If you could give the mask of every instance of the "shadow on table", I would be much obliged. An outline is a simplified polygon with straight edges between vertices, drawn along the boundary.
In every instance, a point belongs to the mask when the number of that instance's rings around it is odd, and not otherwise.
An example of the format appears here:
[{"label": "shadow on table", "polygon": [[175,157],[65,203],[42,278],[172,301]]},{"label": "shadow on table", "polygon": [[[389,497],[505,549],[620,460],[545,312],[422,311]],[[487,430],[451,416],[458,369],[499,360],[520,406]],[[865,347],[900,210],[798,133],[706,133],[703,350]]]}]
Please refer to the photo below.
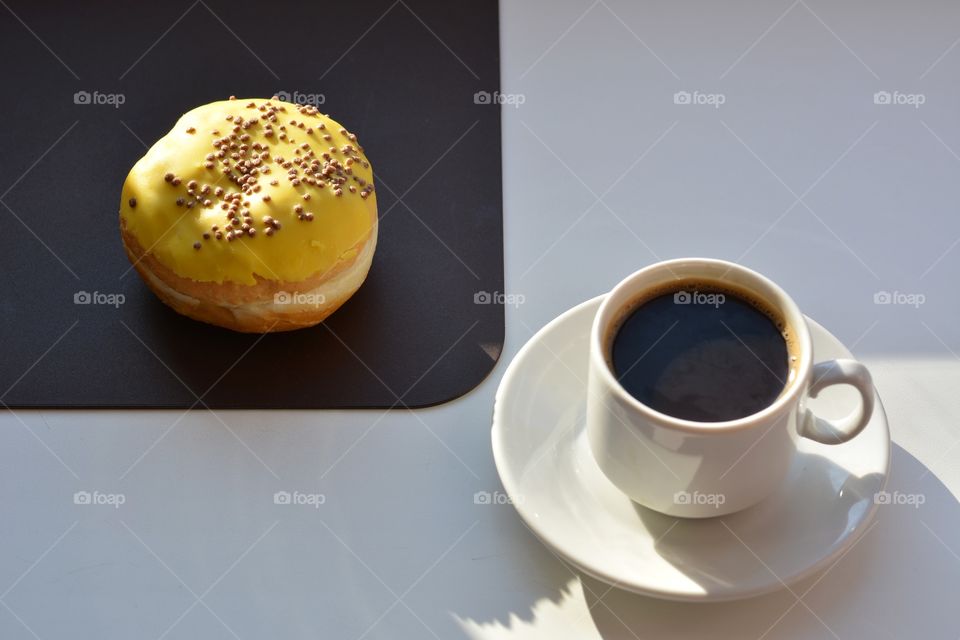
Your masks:
[{"label": "shadow on table", "polygon": [[[696,638],[863,637],[957,637],[955,585],[960,583],[960,549],[955,532],[960,531],[960,503],[935,475],[901,447],[893,445],[891,471],[886,491],[895,495],[921,496],[922,504],[881,504],[873,527],[834,567],[773,593],[749,599],[722,603],[684,603],[659,600],[616,589],[583,574],[574,580],[569,569],[544,549],[531,549],[531,554],[552,566],[537,574],[549,576],[555,583],[541,585],[543,593],[531,601],[530,593],[523,593],[509,612],[480,611],[468,608],[453,612],[467,638],[526,638],[585,637],[579,630],[587,623],[591,636],[605,640],[672,637]],[[530,546],[539,544],[530,535]]]}]

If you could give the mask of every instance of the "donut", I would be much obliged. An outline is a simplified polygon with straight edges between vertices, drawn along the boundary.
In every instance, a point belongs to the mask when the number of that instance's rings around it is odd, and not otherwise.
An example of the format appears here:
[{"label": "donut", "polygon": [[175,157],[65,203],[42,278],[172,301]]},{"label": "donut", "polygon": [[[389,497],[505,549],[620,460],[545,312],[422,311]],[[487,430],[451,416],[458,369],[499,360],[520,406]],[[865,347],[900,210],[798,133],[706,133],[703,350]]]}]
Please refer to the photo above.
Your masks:
[{"label": "donut", "polygon": [[292,330],[317,325],[347,301],[366,280],[377,244],[378,222],[373,170],[354,134],[314,107],[263,98],[241,99],[229,98],[189,110],[131,169],[123,185],[119,214],[121,238],[129,260],[151,291],[170,308],[190,318],[239,332],[258,333]]}]

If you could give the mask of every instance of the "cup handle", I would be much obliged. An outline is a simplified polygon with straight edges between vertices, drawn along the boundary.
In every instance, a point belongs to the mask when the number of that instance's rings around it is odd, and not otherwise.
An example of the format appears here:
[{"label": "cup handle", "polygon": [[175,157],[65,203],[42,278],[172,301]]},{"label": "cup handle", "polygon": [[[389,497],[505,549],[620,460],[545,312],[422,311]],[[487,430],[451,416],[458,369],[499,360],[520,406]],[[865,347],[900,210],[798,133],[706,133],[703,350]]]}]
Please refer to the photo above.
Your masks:
[{"label": "cup handle", "polygon": [[867,368],[859,362],[851,359],[836,359],[815,364],[812,371],[812,381],[808,390],[808,396],[815,397],[826,387],[838,384],[846,384],[854,387],[860,392],[861,402],[859,408],[846,417],[835,420],[826,419],[818,416],[810,409],[806,409],[800,421],[799,435],[824,444],[840,444],[848,441],[858,435],[870,420],[874,409],[875,393],[871,376]]}]

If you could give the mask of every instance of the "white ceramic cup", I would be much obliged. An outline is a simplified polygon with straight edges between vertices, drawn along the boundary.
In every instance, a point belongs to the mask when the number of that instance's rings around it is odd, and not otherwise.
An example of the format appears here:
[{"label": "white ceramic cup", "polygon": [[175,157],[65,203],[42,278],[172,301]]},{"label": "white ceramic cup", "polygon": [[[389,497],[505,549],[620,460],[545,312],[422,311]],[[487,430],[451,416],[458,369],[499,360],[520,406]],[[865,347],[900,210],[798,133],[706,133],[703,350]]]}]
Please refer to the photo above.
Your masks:
[{"label": "white ceramic cup", "polygon": [[[875,393],[870,374],[862,363],[844,358],[815,364],[809,327],[796,304],[778,285],[750,269],[720,260],[690,258],[657,263],[632,274],[617,285],[604,299],[594,320],[590,340],[587,416],[587,433],[592,453],[602,471],[620,490],[641,505],[669,515],[684,517],[711,517],[735,512],[760,502],[778,487],[788,470],[800,436],[826,444],[841,444],[856,436],[868,422],[873,410]],[[781,316],[795,336],[795,361],[783,391],[773,403],[751,416],[724,422],[697,422],[668,416],[645,405],[625,391],[611,370],[609,352],[617,326],[632,303],[651,290],[687,278],[720,282],[759,297]],[[859,392],[862,402],[852,414],[836,421],[818,417],[806,407],[808,397],[814,397],[825,387],[837,384],[853,385]]]}]

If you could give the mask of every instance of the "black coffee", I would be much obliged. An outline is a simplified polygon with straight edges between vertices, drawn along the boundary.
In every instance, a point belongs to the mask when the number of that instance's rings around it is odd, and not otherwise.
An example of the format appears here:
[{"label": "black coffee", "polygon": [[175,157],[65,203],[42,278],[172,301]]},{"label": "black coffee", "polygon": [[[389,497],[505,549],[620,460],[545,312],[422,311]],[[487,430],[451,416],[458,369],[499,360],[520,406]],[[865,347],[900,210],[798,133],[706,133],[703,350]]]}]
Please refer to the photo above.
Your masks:
[{"label": "black coffee", "polygon": [[757,301],[750,301],[728,288],[698,282],[677,285],[640,300],[627,314],[614,335],[611,351],[613,372],[623,387],[640,402],[662,413],[678,418],[701,422],[714,422],[738,419],[755,413],[770,405],[784,389],[790,370],[789,332]]}]

